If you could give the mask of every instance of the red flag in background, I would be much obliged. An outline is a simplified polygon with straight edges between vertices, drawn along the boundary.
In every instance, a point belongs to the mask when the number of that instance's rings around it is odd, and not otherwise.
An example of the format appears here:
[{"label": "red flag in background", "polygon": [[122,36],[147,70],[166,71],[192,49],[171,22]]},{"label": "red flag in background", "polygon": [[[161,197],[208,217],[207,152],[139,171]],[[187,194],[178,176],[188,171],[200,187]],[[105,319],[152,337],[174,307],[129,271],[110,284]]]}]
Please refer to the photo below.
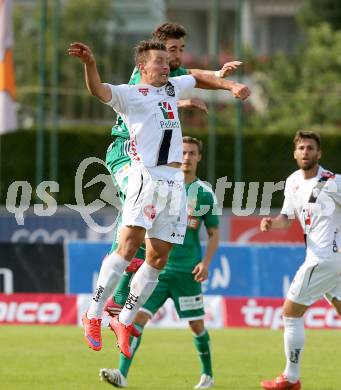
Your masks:
[{"label": "red flag in background", "polygon": [[15,105],[15,83],[12,48],[13,44],[12,6],[12,0],[0,0],[0,135],[4,133],[16,130],[17,126],[17,121]]}]

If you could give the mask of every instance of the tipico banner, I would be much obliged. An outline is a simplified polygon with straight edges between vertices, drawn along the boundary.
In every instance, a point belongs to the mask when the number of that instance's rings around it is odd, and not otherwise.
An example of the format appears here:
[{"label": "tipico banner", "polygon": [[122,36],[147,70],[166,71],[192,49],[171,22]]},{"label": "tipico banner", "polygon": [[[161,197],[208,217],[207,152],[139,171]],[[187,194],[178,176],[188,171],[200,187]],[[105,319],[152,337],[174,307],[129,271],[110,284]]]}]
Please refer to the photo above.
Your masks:
[{"label": "tipico banner", "polygon": [[0,0],[0,135],[7,132],[14,131],[17,127],[17,121],[15,105],[15,81],[12,49],[13,43],[12,7],[12,0]]}]

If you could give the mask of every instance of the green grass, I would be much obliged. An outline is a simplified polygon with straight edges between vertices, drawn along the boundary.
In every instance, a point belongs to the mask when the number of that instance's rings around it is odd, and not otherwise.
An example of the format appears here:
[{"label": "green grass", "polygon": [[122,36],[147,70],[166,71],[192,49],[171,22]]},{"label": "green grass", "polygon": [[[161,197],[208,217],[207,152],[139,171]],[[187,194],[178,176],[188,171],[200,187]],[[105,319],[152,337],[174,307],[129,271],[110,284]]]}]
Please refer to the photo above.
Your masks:
[{"label": "green grass", "polygon": [[[118,352],[114,346],[114,336],[107,330],[103,330],[104,346],[102,352],[95,352],[86,347],[81,329],[76,327],[30,326],[0,326],[0,388],[8,390],[78,390],[109,389],[114,387],[99,381],[98,370],[102,367],[117,367]],[[216,389],[233,390],[241,389],[246,390],[259,389],[260,379],[271,377],[281,372],[284,366],[281,331],[226,329],[210,331],[211,336]],[[130,389],[192,389],[199,379],[199,365],[189,330],[157,330],[147,329],[144,334],[142,343],[130,372],[128,383]],[[304,389],[315,390],[341,390],[341,373],[339,366],[341,359],[341,331],[307,331],[305,348],[302,367],[302,378]]]}]

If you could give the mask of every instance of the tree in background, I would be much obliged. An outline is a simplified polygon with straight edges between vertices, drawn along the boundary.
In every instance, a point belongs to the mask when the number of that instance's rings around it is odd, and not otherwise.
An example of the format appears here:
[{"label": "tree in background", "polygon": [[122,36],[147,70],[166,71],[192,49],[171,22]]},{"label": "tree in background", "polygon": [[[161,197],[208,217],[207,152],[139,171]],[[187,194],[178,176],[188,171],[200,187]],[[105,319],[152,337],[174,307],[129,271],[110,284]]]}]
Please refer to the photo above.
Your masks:
[{"label": "tree in background", "polygon": [[341,82],[340,78],[341,68],[340,54],[341,50],[341,31],[334,31],[328,23],[324,22],[314,27],[310,27],[305,30],[305,41],[292,57],[285,54],[276,54],[267,64],[260,66],[259,83],[263,90],[263,98],[266,102],[266,109],[260,114],[256,114],[249,125],[270,132],[293,132],[300,128],[313,128],[318,131],[339,131],[341,124],[340,96],[341,88]]},{"label": "tree in background", "polygon": [[[54,10],[54,2],[47,2],[46,43],[46,63],[47,109],[50,105],[48,100],[52,76],[51,69],[56,43],[59,55],[59,83],[58,90],[63,104],[59,106],[63,118],[77,119],[100,118],[114,116],[103,105],[93,104],[85,90],[82,69],[78,64],[68,58],[65,53],[69,44],[74,41],[85,42],[96,51],[97,64],[104,79],[114,83],[126,81],[131,73],[133,64],[132,47],[115,40],[115,35],[112,24],[120,18],[115,14],[112,2],[105,0],[73,0],[66,2],[61,1],[60,16],[60,34],[57,42],[52,41],[52,18]],[[38,57],[40,16],[39,1],[32,4],[19,4],[14,7],[14,25],[15,41],[14,52],[16,71],[16,81],[18,89],[18,101],[27,109],[31,109],[34,114],[36,103],[36,98],[38,91]]]},{"label": "tree in background", "polygon": [[337,30],[341,30],[341,4],[340,0],[305,0],[298,18],[301,23],[304,27],[310,27],[315,26],[321,23],[325,22],[329,23],[332,29]]}]

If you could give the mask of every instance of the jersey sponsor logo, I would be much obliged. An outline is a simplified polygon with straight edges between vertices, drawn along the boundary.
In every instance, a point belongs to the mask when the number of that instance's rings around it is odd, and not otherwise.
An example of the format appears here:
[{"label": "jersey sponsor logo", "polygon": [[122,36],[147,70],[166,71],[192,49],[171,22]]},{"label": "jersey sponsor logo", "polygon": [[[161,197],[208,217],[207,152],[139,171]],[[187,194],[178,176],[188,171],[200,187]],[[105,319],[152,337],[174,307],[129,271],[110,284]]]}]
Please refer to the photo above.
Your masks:
[{"label": "jersey sponsor logo", "polygon": [[149,88],[140,88],[137,90],[141,93],[142,93],[143,96],[147,96],[149,92]]},{"label": "jersey sponsor logo", "polygon": [[156,215],[156,209],[154,205],[148,205],[144,207],[143,211],[145,216],[150,220],[151,220],[155,219]]},{"label": "jersey sponsor logo", "polygon": [[160,125],[161,129],[176,129],[180,128],[180,125],[178,121],[168,120],[166,121],[160,121]]},{"label": "jersey sponsor logo", "polygon": [[162,113],[164,119],[172,120],[176,117],[174,117],[174,113],[171,106],[169,102],[163,101],[165,102],[159,102],[158,105]]},{"label": "jersey sponsor logo", "polygon": [[165,87],[166,94],[171,97],[175,97],[175,93],[174,86],[169,82],[168,82]]}]

